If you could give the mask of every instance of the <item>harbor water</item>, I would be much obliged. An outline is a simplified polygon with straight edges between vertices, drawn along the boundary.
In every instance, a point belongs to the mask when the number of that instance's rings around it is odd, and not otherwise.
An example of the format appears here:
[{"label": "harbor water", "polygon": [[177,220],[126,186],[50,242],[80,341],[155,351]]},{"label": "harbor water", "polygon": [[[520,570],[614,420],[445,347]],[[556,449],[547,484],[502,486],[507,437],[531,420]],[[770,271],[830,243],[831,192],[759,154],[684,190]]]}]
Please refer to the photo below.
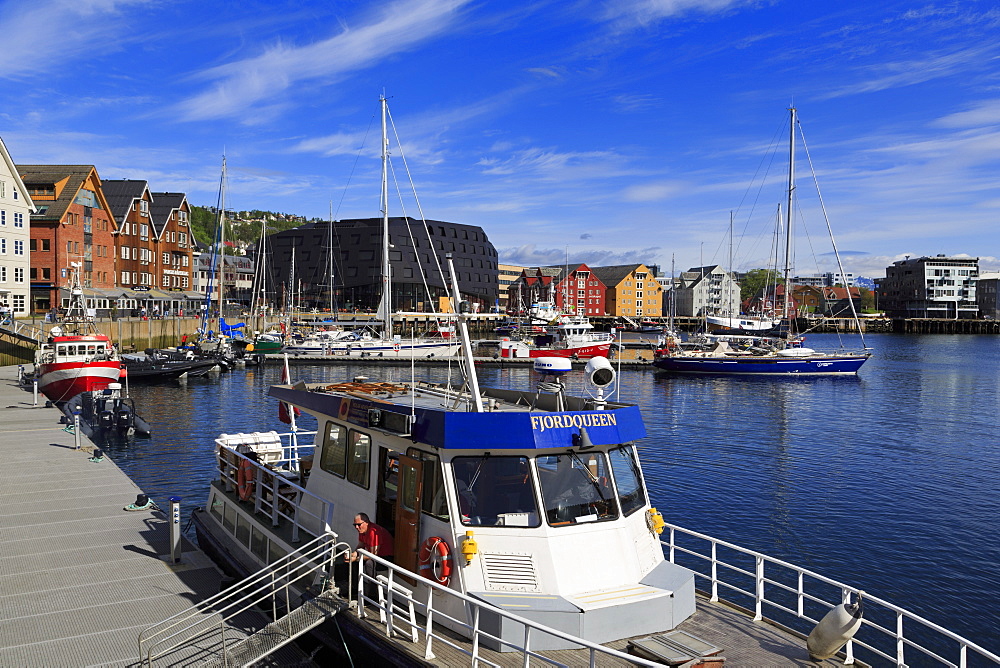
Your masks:
[{"label": "harbor water", "polygon": [[[1000,412],[1000,336],[905,335],[866,336],[875,353],[856,377],[800,378],[743,378],[674,376],[649,368],[622,370],[620,400],[641,405],[649,435],[640,445],[643,467],[653,502],[669,522],[783,559],[862,589],[936,622],[995,652],[1000,651],[1000,448],[997,444],[997,417]],[[221,433],[288,430],[278,419],[276,402],[266,396],[267,386],[280,381],[280,367],[268,366],[175,384],[130,388],[140,414],[152,424],[153,439],[108,448],[109,455],[162,507],[170,495],[181,495],[186,513],[203,502],[213,471],[213,439]],[[359,365],[293,366],[292,380],[334,383],[357,375],[400,382],[411,378],[410,368]],[[528,388],[536,381],[530,368],[485,366],[480,371],[481,384]],[[443,381],[457,376],[457,367],[416,367],[412,375],[419,380]],[[814,335],[807,342],[818,350],[836,341],[835,335]],[[571,392],[585,392],[581,372],[567,378]],[[315,422],[305,419],[300,426],[315,430]]]}]

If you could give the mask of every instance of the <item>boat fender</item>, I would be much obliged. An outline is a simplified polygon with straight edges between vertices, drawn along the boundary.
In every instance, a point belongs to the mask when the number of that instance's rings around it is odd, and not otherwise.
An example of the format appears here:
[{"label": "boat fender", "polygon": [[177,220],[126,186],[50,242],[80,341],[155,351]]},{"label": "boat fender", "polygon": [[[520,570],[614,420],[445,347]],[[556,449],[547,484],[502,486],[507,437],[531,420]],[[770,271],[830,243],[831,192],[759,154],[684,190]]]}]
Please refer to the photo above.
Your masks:
[{"label": "boat fender", "polygon": [[255,470],[252,462],[247,459],[242,459],[238,471],[238,492],[240,500],[247,501],[252,497],[254,485],[254,478]]},{"label": "boat fender", "polygon": [[445,586],[449,586],[452,570],[451,550],[446,542],[440,537],[434,536],[424,540],[419,553],[419,572],[426,578]]},{"label": "boat fender", "polygon": [[819,661],[833,657],[855,634],[862,624],[863,607],[862,602],[863,592],[859,591],[856,595],[856,603],[843,603],[831,609],[820,621],[808,636],[807,641],[807,648],[811,658],[815,661]]}]

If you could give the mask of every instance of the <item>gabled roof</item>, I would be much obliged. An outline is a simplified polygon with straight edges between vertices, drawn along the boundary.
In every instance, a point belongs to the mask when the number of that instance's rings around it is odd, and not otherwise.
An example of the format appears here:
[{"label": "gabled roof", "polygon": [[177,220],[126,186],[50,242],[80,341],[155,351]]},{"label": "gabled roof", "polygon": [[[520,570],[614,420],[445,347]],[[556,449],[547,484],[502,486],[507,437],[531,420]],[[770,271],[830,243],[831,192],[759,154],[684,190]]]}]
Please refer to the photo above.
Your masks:
[{"label": "gabled roof", "polygon": [[11,176],[14,180],[14,187],[17,188],[23,198],[26,205],[32,212],[37,211],[19,174],[19,170],[13,162],[11,157],[1,137],[0,139],[0,154]]},{"label": "gabled roof", "polygon": [[[592,267],[590,271],[609,288],[617,286],[629,275],[641,267],[647,266],[641,263],[634,264],[599,267]],[[651,274],[647,268],[647,272]]]},{"label": "gabled roof", "polygon": [[157,237],[161,236],[173,212],[180,209],[186,201],[186,194],[182,193],[158,192],[152,194],[153,201],[150,207],[150,217],[155,233]]},{"label": "gabled roof", "polygon": [[121,180],[107,180],[102,182],[102,188],[111,209],[111,213],[118,224],[123,223],[131,210],[134,201],[143,197],[148,190],[148,182],[144,180],[135,180],[123,179]]},{"label": "gabled roof", "polygon": [[[99,183],[95,165],[16,165],[17,171],[26,187],[33,184],[52,185],[65,181],[65,185],[55,201],[46,201],[47,209],[43,213],[32,215],[32,221],[44,221],[53,220],[57,222],[61,221],[68,208],[73,202],[84,183],[92,174]],[[102,192],[98,192],[98,197],[105,206],[109,206]],[[36,205],[36,209],[41,208]]]}]

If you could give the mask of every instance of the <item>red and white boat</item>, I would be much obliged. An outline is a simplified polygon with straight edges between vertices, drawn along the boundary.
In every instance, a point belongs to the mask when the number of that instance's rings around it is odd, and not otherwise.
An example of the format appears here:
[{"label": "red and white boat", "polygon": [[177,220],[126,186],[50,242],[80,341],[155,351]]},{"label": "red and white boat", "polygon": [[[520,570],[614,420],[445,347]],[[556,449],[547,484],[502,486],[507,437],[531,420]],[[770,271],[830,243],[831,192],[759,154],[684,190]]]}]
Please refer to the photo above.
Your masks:
[{"label": "red and white boat", "polygon": [[34,367],[39,389],[52,402],[64,402],[83,392],[101,391],[118,382],[123,372],[119,355],[108,336],[98,332],[86,315],[82,292],[77,279],[73,286],[70,306],[63,326],[55,326],[51,328],[47,342],[41,344],[35,355]]},{"label": "red and white boat", "polygon": [[559,317],[545,328],[545,332],[528,339],[521,340],[501,339],[500,354],[503,358],[563,357],[581,359],[588,359],[594,357],[607,357],[614,337],[611,333],[595,332],[592,324],[585,316],[566,315]]}]

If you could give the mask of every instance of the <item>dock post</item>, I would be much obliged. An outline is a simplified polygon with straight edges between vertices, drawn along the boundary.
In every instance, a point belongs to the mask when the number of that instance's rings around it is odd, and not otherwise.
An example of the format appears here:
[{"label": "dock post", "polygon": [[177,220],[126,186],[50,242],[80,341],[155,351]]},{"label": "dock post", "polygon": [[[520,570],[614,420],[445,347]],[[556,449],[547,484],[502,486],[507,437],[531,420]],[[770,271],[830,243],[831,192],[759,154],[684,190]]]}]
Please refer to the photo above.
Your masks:
[{"label": "dock post", "polygon": [[181,559],[181,539],[180,516],[180,505],[181,497],[174,496],[169,497],[170,507],[170,549],[171,563],[179,563]]},{"label": "dock post", "polygon": [[80,409],[76,408],[73,412],[74,418],[74,433],[75,449],[80,451],[81,447],[80,422]]},{"label": "dock post", "polygon": [[38,406],[38,382],[37,378],[33,378],[33,406]]}]

